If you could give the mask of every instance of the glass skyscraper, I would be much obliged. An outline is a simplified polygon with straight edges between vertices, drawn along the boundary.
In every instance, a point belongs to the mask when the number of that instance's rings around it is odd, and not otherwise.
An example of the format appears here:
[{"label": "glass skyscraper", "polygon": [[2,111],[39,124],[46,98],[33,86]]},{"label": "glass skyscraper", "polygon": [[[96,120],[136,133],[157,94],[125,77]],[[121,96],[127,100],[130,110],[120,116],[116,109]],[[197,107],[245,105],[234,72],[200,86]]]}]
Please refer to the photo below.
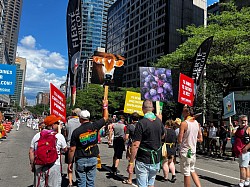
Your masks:
[{"label": "glass skyscraper", "polygon": [[78,70],[78,75],[77,86],[78,88],[82,88],[82,87],[86,81],[87,73],[87,59],[92,56],[94,51],[99,47],[105,48],[106,42],[107,24],[107,20],[108,8],[116,1],[114,0],[82,0],[82,21],[83,19],[82,28],[82,37],[81,60],[81,64]]},{"label": "glass skyscraper", "polygon": [[140,84],[139,71],[139,67],[151,66],[162,56],[170,53],[176,50],[177,47],[187,39],[179,34],[177,30],[192,24],[199,25],[205,25],[205,20],[206,0],[174,0],[170,1],[160,0],[118,0],[109,8],[108,21],[107,52],[109,53],[120,54],[126,58],[124,66],[125,70],[123,77],[123,86],[128,87],[138,87]]},{"label": "glass skyscraper", "polygon": [[26,67],[27,63],[25,58],[17,57],[15,63],[17,68],[16,71],[16,84],[14,93],[15,94],[10,96],[12,101],[14,101],[16,105],[22,107],[24,94],[24,85],[26,73]]}]

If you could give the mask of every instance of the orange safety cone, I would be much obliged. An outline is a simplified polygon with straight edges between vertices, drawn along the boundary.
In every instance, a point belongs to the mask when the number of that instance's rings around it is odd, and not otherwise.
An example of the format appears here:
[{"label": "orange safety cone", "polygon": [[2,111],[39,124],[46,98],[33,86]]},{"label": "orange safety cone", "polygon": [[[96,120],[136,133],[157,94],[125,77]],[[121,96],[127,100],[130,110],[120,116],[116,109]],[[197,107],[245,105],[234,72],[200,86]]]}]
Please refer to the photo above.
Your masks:
[{"label": "orange safety cone", "polygon": [[3,128],[2,134],[2,138],[6,138],[7,136],[7,135],[4,129]]},{"label": "orange safety cone", "polygon": [[100,153],[99,155],[98,153],[97,160],[97,164],[96,168],[99,169],[101,169],[102,168],[101,163]]}]

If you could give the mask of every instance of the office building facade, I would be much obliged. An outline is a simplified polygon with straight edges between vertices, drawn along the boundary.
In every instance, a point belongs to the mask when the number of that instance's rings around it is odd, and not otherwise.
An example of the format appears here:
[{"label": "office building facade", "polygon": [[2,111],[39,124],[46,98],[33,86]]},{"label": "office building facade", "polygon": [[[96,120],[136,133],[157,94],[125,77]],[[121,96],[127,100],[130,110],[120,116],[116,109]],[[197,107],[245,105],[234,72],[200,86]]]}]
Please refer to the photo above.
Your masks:
[{"label": "office building facade", "polygon": [[207,4],[206,0],[177,0],[173,1],[167,0],[168,1],[160,0],[118,0],[109,8],[108,19],[107,52],[122,55],[126,57],[125,66],[125,72],[123,78],[123,86],[128,87],[137,87],[140,85],[139,81],[139,67],[150,66],[157,61],[157,59],[176,50],[177,47],[187,39],[180,35],[177,30],[178,29],[184,28],[188,25],[194,24],[198,26],[201,25],[205,25],[206,15],[206,8]]},{"label": "office building facade", "polygon": [[78,89],[83,87],[87,81],[88,73],[87,69],[88,67],[88,58],[92,56],[94,51],[99,47],[104,47],[104,49],[106,44],[107,22],[107,16],[109,7],[116,1],[114,0],[82,0],[82,22],[83,20],[82,27],[82,41],[81,56],[81,60],[80,65],[78,69],[77,83],[77,87]]},{"label": "office building facade", "polygon": [[0,61],[7,61],[8,64],[15,64],[17,46],[18,38],[20,23],[22,9],[22,5],[23,1],[21,0],[5,0],[4,3],[3,27],[2,35],[0,45]]},{"label": "office building facade", "polygon": [[38,92],[36,98],[36,104],[40,104],[47,105],[50,103],[50,93],[48,92]]},{"label": "office building facade", "polygon": [[11,101],[14,101],[15,105],[19,105],[22,109],[24,106],[22,106],[23,102],[24,90],[24,85],[26,73],[26,67],[27,63],[25,58],[17,57],[16,60],[15,64],[16,66],[16,82],[14,94],[10,96]]}]

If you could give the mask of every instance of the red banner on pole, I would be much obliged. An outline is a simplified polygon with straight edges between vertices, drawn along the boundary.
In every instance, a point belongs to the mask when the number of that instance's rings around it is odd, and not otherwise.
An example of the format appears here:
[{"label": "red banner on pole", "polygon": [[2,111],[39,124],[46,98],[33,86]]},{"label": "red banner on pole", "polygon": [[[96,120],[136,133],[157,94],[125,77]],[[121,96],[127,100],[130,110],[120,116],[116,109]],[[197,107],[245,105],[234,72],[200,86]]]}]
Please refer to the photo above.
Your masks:
[{"label": "red banner on pole", "polygon": [[194,94],[194,80],[191,78],[185,75],[180,73],[179,83],[179,87],[178,102],[183,104],[187,104],[189,106],[193,106]]},{"label": "red banner on pole", "polygon": [[65,123],[66,121],[66,102],[65,95],[56,87],[51,83],[50,84],[50,114],[52,114],[56,116],[60,116],[61,117],[63,122]]}]

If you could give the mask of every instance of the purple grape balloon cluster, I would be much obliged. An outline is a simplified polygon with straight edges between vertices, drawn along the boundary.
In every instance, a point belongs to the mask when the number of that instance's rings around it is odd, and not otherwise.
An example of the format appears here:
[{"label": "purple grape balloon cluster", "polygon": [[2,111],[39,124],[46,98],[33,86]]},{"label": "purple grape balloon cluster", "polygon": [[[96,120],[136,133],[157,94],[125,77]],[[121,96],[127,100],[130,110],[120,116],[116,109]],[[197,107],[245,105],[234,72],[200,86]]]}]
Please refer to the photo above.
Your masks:
[{"label": "purple grape balloon cluster", "polygon": [[141,91],[141,96],[143,100],[147,99],[155,101],[168,101],[172,100],[173,96],[172,82],[171,71],[170,69],[161,68],[147,67],[140,67],[140,71]]}]

